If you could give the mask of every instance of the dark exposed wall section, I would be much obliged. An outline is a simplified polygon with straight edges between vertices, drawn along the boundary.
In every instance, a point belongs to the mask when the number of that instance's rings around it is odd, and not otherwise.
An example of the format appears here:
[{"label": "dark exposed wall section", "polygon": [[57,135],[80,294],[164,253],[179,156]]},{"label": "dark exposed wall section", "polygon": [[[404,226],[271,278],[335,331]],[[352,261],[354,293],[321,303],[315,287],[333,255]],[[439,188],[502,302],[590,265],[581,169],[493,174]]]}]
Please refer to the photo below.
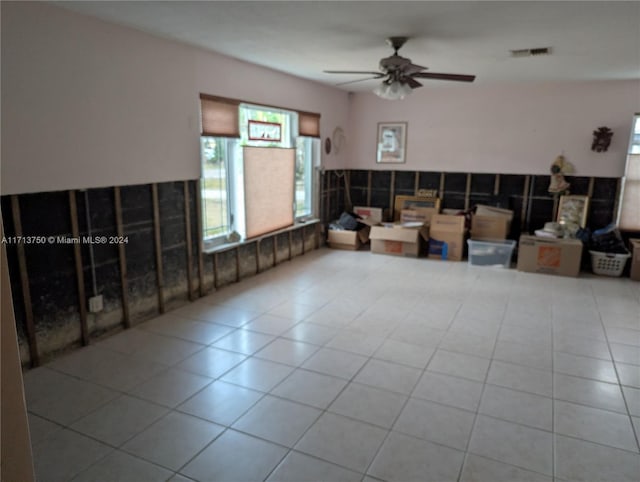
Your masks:
[{"label": "dark exposed wall section", "polygon": [[[371,206],[385,209],[387,219],[391,219],[391,206],[394,195],[414,195],[420,188],[439,191],[443,209],[461,209],[479,204],[485,204],[514,210],[514,218],[510,238],[517,239],[521,233],[530,232],[543,227],[544,223],[552,219],[558,204],[547,190],[550,182],[550,176],[464,173],[358,170],[325,171],[322,198],[328,207],[322,213],[322,219],[325,223],[337,218],[342,210],[355,206]],[[601,228],[614,221],[617,195],[620,183],[619,178],[566,177],[571,184],[571,194],[590,196],[588,226],[592,229]],[[352,204],[340,202],[348,200],[348,196],[343,196],[346,177]]]},{"label": "dark exposed wall section", "polygon": [[[23,236],[38,236],[39,242],[23,244],[26,270],[21,271],[17,244],[7,243],[8,259],[22,362],[27,365],[37,358],[44,363],[61,352],[82,345],[80,302],[88,307],[88,298],[97,294],[103,296],[104,310],[86,315],[89,342],[125,328],[125,310],[132,326],[156,315],[161,311],[161,297],[166,311],[227,285],[251,276],[318,247],[320,243],[318,224],[301,225],[288,232],[270,235],[212,254],[204,254],[200,252],[198,212],[198,181],[177,181],[157,184],[157,205],[154,205],[153,186],[149,184],[75,191],[77,220],[80,238],[81,272],[76,269],[74,252],[77,246],[59,240],[72,238],[72,217],[74,212],[68,191],[4,196],[0,199],[6,238],[16,236],[15,207],[17,203]],[[340,181],[335,179],[322,190],[323,200],[332,213],[340,212],[344,203],[344,190]],[[123,263],[126,269],[126,277],[121,271],[120,247],[115,241],[118,231],[116,189],[120,191],[122,228],[125,239]],[[29,344],[29,327],[21,276],[27,280],[36,343]],[[90,233],[94,240],[104,236],[109,241],[90,244],[83,239]],[[159,246],[156,242],[154,213],[157,208],[159,223]],[[79,273],[83,279],[84,300],[80,300]],[[162,286],[158,281],[158,267],[162,274]],[[331,180],[323,177],[323,183]]]}]

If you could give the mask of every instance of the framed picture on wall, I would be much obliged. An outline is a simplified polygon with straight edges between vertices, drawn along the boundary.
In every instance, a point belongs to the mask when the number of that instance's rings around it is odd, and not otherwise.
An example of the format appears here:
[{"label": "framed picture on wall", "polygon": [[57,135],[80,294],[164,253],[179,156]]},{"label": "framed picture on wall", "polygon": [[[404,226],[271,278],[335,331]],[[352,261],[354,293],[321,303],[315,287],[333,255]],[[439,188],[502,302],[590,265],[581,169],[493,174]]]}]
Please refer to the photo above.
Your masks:
[{"label": "framed picture on wall", "polygon": [[377,163],[404,163],[406,159],[407,122],[397,122],[395,123],[378,123],[377,140]]},{"label": "framed picture on wall", "polygon": [[589,197],[584,195],[565,195],[560,197],[557,218],[557,222],[570,226],[578,226],[584,228],[586,225],[589,203]]}]

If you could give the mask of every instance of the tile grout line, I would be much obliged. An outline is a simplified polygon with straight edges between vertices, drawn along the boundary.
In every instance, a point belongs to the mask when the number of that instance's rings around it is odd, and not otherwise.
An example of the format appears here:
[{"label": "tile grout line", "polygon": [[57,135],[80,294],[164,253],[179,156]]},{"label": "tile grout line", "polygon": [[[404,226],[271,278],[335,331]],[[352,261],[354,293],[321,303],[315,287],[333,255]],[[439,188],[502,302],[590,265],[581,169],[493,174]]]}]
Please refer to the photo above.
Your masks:
[{"label": "tile grout line", "polygon": [[[351,381],[350,379],[345,386],[327,406],[326,408],[320,411],[320,413],[309,426],[300,436],[296,441],[291,448],[287,447],[287,451],[284,455],[266,476],[265,480],[278,468],[290,453],[294,451],[295,447],[304,436],[315,424],[327,411],[328,406],[336,400],[341,394]],[[263,396],[259,399],[244,412],[231,423],[219,436],[219,437],[223,435],[229,429],[238,431],[230,427],[235,423],[244,416],[252,409],[261,401],[275,389],[287,380],[296,370],[302,367],[294,367],[291,373],[284,378],[279,382],[272,387],[269,392],[263,392]],[[264,348],[272,343],[281,336],[276,336],[273,340],[263,347],[259,349],[240,363],[244,363],[248,359],[254,357],[254,355]],[[213,441],[205,447],[193,457],[183,466],[180,468],[182,469],[192,461],[210,445]],[[361,314],[364,310],[360,310],[357,315],[354,316],[354,319]],[[320,349],[326,346],[326,343],[329,343],[329,340],[317,350],[314,354]],[[270,443],[276,443],[270,440],[262,439]],[[221,380],[222,376],[217,379],[225,383],[229,383]],[[332,302],[328,301],[324,306],[326,306]],[[303,321],[302,320],[293,325],[295,326]],[[305,361],[313,356],[312,353]],[[357,373],[353,375],[352,380],[357,374]],[[255,435],[249,434],[250,436],[255,437]],[[288,328],[283,334],[289,330]],[[336,334],[331,340],[337,336]],[[366,361],[362,366],[366,365]],[[327,462],[332,463],[334,462],[324,461]],[[224,373],[228,373],[230,370]],[[248,388],[247,386],[242,388]],[[297,403],[296,401],[292,403]],[[299,453],[304,453],[303,451]],[[322,458],[318,460],[323,460]],[[349,468],[348,470],[353,470]],[[316,312],[320,310],[318,309]],[[337,466],[341,467],[340,465]]]},{"label": "tile grout line", "polygon": [[[551,321],[552,319],[551,328],[551,384],[552,382],[551,391],[552,395],[551,399],[552,407],[551,417],[552,433],[552,477],[554,480],[558,471],[557,468],[556,445],[556,435],[555,431],[556,419],[555,400],[556,396],[555,383],[556,376],[555,375],[555,353],[554,348],[555,336],[554,323],[555,315],[554,304],[552,301],[551,312]],[[553,295],[556,294],[554,289]]]},{"label": "tile grout line", "polygon": [[614,359],[607,333],[606,328],[603,323],[597,296],[595,294],[593,286],[590,282],[591,293],[598,308],[598,314],[604,333],[609,351],[612,358],[612,363],[616,376],[621,394],[627,413],[628,420],[631,425],[631,429],[635,439],[636,445],[640,452],[640,434],[638,434],[633,420],[625,392],[624,391],[618,371],[617,365]]},{"label": "tile grout line", "polygon": [[[344,386],[326,406],[326,407],[320,410],[320,414],[315,419],[298,438],[290,449],[280,461],[267,475],[264,479],[266,481],[271,475],[281,464],[284,459],[292,452],[293,452],[298,444],[317,422],[327,413],[334,415],[333,413],[328,411],[328,409],[342,394],[372,358],[370,355],[362,365],[347,382]],[[327,348],[326,344],[336,338],[342,330],[344,330],[346,325],[342,326],[338,333],[328,341],[320,348],[306,359],[305,362],[317,353],[320,349]],[[296,369],[293,370],[287,377],[273,387],[271,392],[279,386],[294,373]],[[360,310],[358,314],[354,315],[351,321],[353,321],[363,314],[365,310]],[[315,456],[314,457],[320,460],[342,467],[342,466],[334,462],[325,460]],[[358,473],[361,473],[349,467],[348,470]],[[295,451],[307,455],[312,455],[305,452]],[[366,476],[366,469],[362,477]]]},{"label": "tile grout line", "polygon": [[499,336],[503,326],[512,293],[510,290],[509,296],[503,310],[499,328],[495,338],[490,361],[485,374],[479,399],[476,408],[471,428],[464,452],[463,461],[459,469],[458,475],[456,480],[460,482],[470,453],[469,451],[472,438],[478,422],[478,417],[486,388],[489,375],[493,362],[493,358],[497,345]]},{"label": "tile grout line", "polygon": [[[406,399],[397,414],[394,420],[377,449],[364,471],[365,477],[369,475],[369,471],[371,467],[380,453],[381,450],[393,430],[393,428],[402,414],[410,400],[412,395],[424,374],[428,366],[431,362],[437,351],[438,347],[442,341],[443,337],[437,344],[427,363],[421,371],[420,375],[417,379],[410,393],[406,395]],[[454,321],[456,315],[462,307],[462,302],[456,311],[452,316],[449,325]]]}]

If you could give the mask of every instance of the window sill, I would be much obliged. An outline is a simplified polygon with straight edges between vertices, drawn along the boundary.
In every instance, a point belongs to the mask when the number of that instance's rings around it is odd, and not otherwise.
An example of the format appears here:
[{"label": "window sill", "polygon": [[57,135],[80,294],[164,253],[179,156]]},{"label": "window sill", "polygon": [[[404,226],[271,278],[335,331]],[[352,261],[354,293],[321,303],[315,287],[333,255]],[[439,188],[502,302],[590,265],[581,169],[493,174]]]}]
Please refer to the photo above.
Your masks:
[{"label": "window sill", "polygon": [[256,242],[259,242],[264,239],[273,237],[283,233],[291,232],[309,225],[319,224],[320,220],[316,218],[312,218],[305,221],[296,221],[294,225],[275,231],[253,238],[241,241],[221,244],[214,246],[207,246],[207,241],[203,241],[203,254],[213,254]]}]

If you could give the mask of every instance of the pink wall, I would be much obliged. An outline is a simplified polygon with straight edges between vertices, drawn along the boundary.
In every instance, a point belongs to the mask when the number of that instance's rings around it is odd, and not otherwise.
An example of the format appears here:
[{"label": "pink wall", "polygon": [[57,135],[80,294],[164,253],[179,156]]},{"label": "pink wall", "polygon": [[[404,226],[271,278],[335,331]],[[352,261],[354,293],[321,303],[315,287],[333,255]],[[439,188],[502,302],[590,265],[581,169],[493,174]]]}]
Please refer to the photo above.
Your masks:
[{"label": "pink wall", "polygon": [[[640,111],[640,81],[596,82],[486,86],[480,84],[424,87],[402,101],[386,101],[368,93],[355,94],[352,98],[350,115],[353,120],[348,141],[350,157],[348,167],[354,169],[385,169],[464,172],[547,174],[551,163],[561,152],[575,167],[576,175],[612,177],[623,175],[633,113]],[[408,121],[407,160],[406,164],[375,164],[377,123],[385,121]],[[591,152],[592,131],[601,126],[609,126],[615,133],[607,153]]]},{"label": "pink wall", "polygon": [[[156,182],[196,178],[200,175],[198,97],[200,92],[321,113],[321,137],[329,137],[337,126],[344,128],[347,147],[339,154],[322,155],[324,168],[433,170],[545,174],[552,160],[562,151],[581,176],[621,176],[633,112],[640,110],[640,81],[504,86],[460,85],[421,89],[403,102],[388,102],[367,93],[350,96],[344,91],[66,11],[48,4],[24,2],[2,2],[2,132],[1,193],[6,194]],[[408,121],[408,163],[399,165],[375,165],[376,124],[380,121]],[[609,153],[597,154],[590,151],[591,131],[605,124],[616,132]]]},{"label": "pink wall", "polygon": [[[328,136],[338,124],[346,129],[348,104],[346,92],[208,52],[80,15],[47,4],[22,2],[2,2],[2,139],[1,192],[7,194],[157,182],[197,178],[200,174],[198,93],[203,92],[321,113],[321,133]],[[343,166],[347,160],[332,154],[323,161],[327,168]]]}]

